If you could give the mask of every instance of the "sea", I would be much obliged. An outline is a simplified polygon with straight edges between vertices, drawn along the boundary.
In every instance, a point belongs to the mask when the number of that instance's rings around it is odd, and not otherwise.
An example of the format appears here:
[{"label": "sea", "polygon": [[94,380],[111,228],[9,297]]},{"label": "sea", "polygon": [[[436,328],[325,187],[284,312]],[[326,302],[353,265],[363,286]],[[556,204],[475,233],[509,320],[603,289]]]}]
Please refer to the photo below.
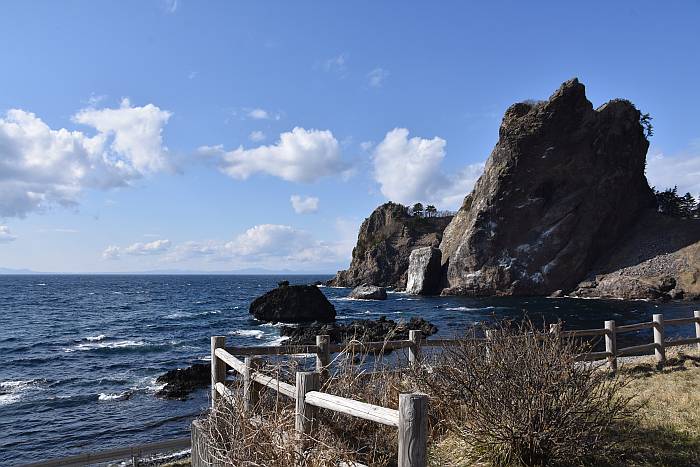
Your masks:
[{"label": "sea", "polygon": [[[209,360],[210,335],[227,335],[229,345],[280,345],[279,327],[253,320],[248,310],[252,300],[286,279],[296,285],[328,280],[331,276],[214,275],[0,275],[0,465],[10,465],[187,436],[191,421],[208,408],[209,391],[200,389],[184,402],[156,398],[156,378],[166,371]],[[665,318],[690,317],[697,304],[678,302],[528,298],[417,297],[391,291],[386,301],[349,300],[349,288],[320,287],[322,291],[336,307],[339,322],[384,316],[397,321],[419,315],[439,326],[438,337],[456,337],[472,326],[505,318],[520,319],[525,315],[536,323],[562,321],[566,329],[602,327],[604,320],[613,319],[620,325],[650,320],[653,313],[663,313]],[[648,342],[651,338],[648,330],[624,335],[621,345]],[[690,326],[669,328],[668,336],[693,336]]]}]

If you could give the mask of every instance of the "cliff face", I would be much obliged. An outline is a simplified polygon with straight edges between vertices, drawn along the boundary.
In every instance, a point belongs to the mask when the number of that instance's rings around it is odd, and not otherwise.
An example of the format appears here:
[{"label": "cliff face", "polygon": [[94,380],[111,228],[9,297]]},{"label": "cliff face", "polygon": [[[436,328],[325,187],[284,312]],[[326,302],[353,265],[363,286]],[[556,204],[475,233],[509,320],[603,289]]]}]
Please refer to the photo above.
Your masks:
[{"label": "cliff face", "polygon": [[330,283],[335,286],[354,287],[365,283],[374,285],[404,288],[406,283],[406,275],[411,251],[416,248],[427,246],[437,246],[440,242],[443,231],[452,218],[448,217],[436,217],[430,218],[409,216],[404,205],[389,202],[377,207],[361,225],[356,246],[353,250],[351,263],[349,269],[338,272],[336,276]]},{"label": "cliff face", "polygon": [[645,160],[648,143],[641,125],[639,112],[629,101],[613,100],[595,110],[586,98],[584,86],[575,79],[564,83],[546,102],[514,104],[506,112],[499,131],[499,139],[487,162],[485,171],[444,233],[440,247],[446,269],[446,289],[443,293],[479,296],[494,295],[545,295],[560,289],[571,290],[583,279],[596,261],[621,239],[641,211],[654,205],[654,199],[644,174]]}]

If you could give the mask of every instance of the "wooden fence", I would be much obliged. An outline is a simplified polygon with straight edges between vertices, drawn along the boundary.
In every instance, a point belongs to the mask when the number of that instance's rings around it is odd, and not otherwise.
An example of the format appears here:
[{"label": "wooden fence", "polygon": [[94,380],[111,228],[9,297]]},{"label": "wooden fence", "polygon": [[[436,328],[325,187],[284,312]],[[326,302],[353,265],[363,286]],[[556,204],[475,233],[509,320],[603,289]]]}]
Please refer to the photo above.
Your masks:
[{"label": "wooden fence", "polygon": [[[250,347],[226,347],[226,338],[222,336],[211,337],[211,394],[212,406],[221,399],[234,397],[226,383],[227,366],[242,375],[244,406],[251,411],[257,402],[260,388],[267,387],[296,401],[295,430],[301,434],[309,433],[316,422],[318,408],[326,409],[398,428],[398,467],[426,467],[427,421],[428,396],[418,393],[400,395],[398,410],[373,405],[325,393],[319,391],[321,379],[326,377],[332,354],[345,351],[379,351],[407,349],[409,363],[414,364],[420,360],[421,348],[458,346],[461,339],[423,339],[420,331],[411,330],[407,340],[393,340],[378,342],[354,342],[344,345],[331,344],[327,335],[316,336],[316,345],[293,345]],[[664,320],[662,314],[655,314],[651,322],[617,326],[614,320],[606,321],[601,329],[564,330],[560,324],[551,324],[549,332],[563,338],[603,337],[605,341],[605,351],[591,352],[577,356],[578,361],[606,360],[609,369],[616,371],[618,357],[647,353],[653,351],[659,364],[663,365],[666,359],[665,348],[696,343],[700,351],[700,311],[694,311],[694,317]],[[295,385],[284,382],[257,371],[260,356],[296,355],[297,354],[315,354],[316,372],[297,372]],[[653,342],[622,348],[617,348],[617,334],[653,328]],[[665,337],[665,327],[695,324],[695,337],[669,341]],[[193,442],[192,466],[208,464],[198,462],[197,457],[206,457],[205,453],[196,455]],[[487,331],[485,338],[476,340],[488,341],[491,334]],[[241,361],[235,355],[245,357]]]}]

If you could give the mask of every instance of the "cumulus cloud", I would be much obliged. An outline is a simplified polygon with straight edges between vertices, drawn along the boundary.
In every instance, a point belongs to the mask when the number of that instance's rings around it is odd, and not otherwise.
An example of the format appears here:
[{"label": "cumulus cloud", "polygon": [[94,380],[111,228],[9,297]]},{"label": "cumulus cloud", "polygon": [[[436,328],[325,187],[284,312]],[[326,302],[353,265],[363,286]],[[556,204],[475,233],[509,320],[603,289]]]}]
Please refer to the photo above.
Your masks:
[{"label": "cumulus cloud", "polygon": [[667,156],[660,152],[656,153],[647,157],[646,175],[651,186],[655,186],[657,189],[662,190],[678,186],[678,192],[682,194],[689,192],[695,196],[700,195],[700,156],[692,155]]},{"label": "cumulus cloud", "polygon": [[236,179],[246,179],[258,172],[278,177],[284,180],[296,182],[313,182],[322,177],[341,173],[347,168],[341,157],[340,145],[331,131],[300,128],[296,127],[290,132],[281,133],[279,140],[273,145],[263,145],[256,148],[246,149],[241,146],[237,149],[226,152],[222,146],[205,146],[199,148],[199,154],[215,159],[222,172]]},{"label": "cumulus cloud", "polygon": [[227,240],[188,241],[174,244],[146,247],[142,244],[137,244],[124,248],[112,245],[104,250],[103,255],[105,259],[125,259],[128,254],[132,260],[148,258],[148,268],[154,260],[162,264],[171,264],[187,265],[207,269],[206,264],[216,263],[225,265],[230,268],[257,267],[272,269],[318,270],[333,271],[342,266],[349,260],[356,235],[359,222],[339,222],[334,241],[329,242],[316,239],[310,232],[298,229],[288,225],[274,224],[263,224],[254,226]]},{"label": "cumulus cloud", "polygon": [[386,70],[378,67],[370,71],[367,75],[368,84],[372,87],[378,88],[382,86],[387,78],[388,78],[390,73]]},{"label": "cumulus cloud", "polygon": [[450,177],[444,173],[441,166],[445,156],[446,141],[438,137],[427,139],[419,137],[409,138],[409,131],[404,128],[396,128],[386,134],[385,138],[375,147],[372,156],[375,180],[379,183],[382,194],[389,199],[406,204],[417,202],[429,202],[441,208],[453,209],[459,206],[462,200],[469,192],[483,170],[483,163],[469,165]]},{"label": "cumulus cloud", "polygon": [[293,195],[290,197],[290,201],[295,212],[298,214],[314,213],[318,210],[319,202],[319,198],[315,197],[305,197],[298,195]]},{"label": "cumulus cloud", "polygon": [[70,131],[64,128],[54,130],[33,113],[18,109],[9,110],[0,120],[0,217],[22,217],[31,212],[55,205],[69,206],[77,204],[81,192],[86,188],[105,189],[127,185],[133,180],[168,167],[167,150],[162,143],[162,130],[172,114],[151,104],[141,107],[132,107],[128,99],[124,99],[118,109],[96,109],[90,106],[73,116],[73,121],[93,128],[96,132],[91,136],[81,131]]},{"label": "cumulus cloud", "polygon": [[17,237],[11,234],[9,227],[0,225],[0,244],[3,243],[8,243],[14,241]]},{"label": "cumulus cloud", "polygon": [[249,139],[254,142],[259,142],[265,140],[266,136],[264,132],[260,131],[252,131],[249,135]]},{"label": "cumulus cloud", "polygon": [[112,245],[107,247],[103,253],[103,258],[108,259],[118,259],[121,255],[144,256],[158,255],[168,251],[171,246],[170,240],[164,239],[160,239],[152,242],[144,243],[138,242],[123,248]]}]

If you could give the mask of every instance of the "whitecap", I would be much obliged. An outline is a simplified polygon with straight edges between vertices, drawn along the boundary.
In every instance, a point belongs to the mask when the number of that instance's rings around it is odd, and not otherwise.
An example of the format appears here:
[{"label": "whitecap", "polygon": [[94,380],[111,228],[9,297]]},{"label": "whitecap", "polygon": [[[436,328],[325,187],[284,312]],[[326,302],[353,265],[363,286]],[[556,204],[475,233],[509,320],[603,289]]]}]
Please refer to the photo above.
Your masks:
[{"label": "whitecap", "polygon": [[264,332],[260,330],[256,330],[249,329],[245,330],[237,330],[229,332],[228,334],[231,335],[239,336],[244,337],[253,337],[257,339],[262,339],[264,335]]},{"label": "whitecap", "polygon": [[106,336],[103,334],[101,334],[97,336],[89,336],[85,338],[85,340],[93,342],[96,341],[100,341],[104,339],[105,339]]},{"label": "whitecap", "polygon": [[127,392],[111,394],[101,393],[97,396],[99,401],[120,401],[127,400],[131,397],[131,393],[127,391]]},{"label": "whitecap", "polygon": [[395,300],[400,301],[416,301],[420,299],[415,298],[401,297],[403,298],[398,298]]},{"label": "whitecap", "polygon": [[8,381],[4,381],[0,382],[0,406],[7,405],[17,402],[22,398],[24,393],[31,388],[36,386],[36,385],[43,380],[12,380]]},{"label": "whitecap", "polygon": [[275,346],[281,345],[283,342],[289,339],[289,336],[281,336],[279,337],[271,340],[267,342],[266,341],[266,345]]},{"label": "whitecap", "polygon": [[112,349],[116,349],[136,347],[140,347],[145,345],[144,341],[122,340],[123,341],[107,342],[95,342],[79,344],[73,347],[62,349],[66,352],[87,351],[105,348]]},{"label": "whitecap", "polygon": [[445,310],[456,311],[476,311],[493,309],[497,308],[493,306],[481,307],[473,307],[459,306],[457,307],[446,307]]}]

